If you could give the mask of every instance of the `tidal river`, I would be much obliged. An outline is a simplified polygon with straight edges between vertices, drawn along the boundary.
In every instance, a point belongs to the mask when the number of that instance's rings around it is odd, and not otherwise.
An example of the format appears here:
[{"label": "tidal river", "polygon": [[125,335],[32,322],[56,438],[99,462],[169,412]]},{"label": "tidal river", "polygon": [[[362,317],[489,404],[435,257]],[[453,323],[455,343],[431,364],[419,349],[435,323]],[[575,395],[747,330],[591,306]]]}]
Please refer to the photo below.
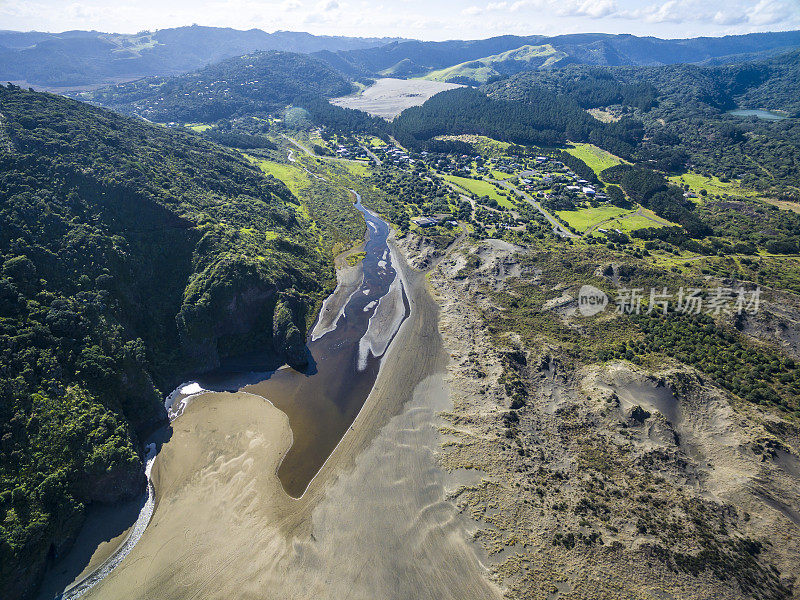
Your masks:
[{"label": "tidal river", "polygon": [[[387,242],[391,230],[387,223],[361,205],[361,197],[354,190],[355,206],[364,216],[368,228],[361,267],[351,267],[346,274],[352,279],[346,285],[341,281],[333,295],[324,303],[320,316],[307,341],[311,359],[309,367],[302,372],[286,367],[270,372],[231,370],[213,373],[182,385],[167,397],[165,404],[171,420],[178,419],[189,402],[205,391],[244,391],[265,397],[288,416],[293,438],[292,445],[278,469],[278,476],[287,494],[299,498],[358,415],[375,382],[383,355],[409,312],[409,305],[401,277],[392,264],[392,258]],[[152,516],[154,495],[152,483],[148,481],[148,495],[127,538],[111,556],[89,574],[72,583],[58,599],[77,599],[106,576],[127,556],[144,532]],[[155,455],[155,444],[150,444],[146,467],[148,477]]]},{"label": "tidal river", "polygon": [[345,299],[332,297],[330,303],[340,302],[341,308],[330,315],[328,301],[323,307],[319,320],[310,333],[308,344],[312,359],[309,369],[301,372],[287,367],[271,373],[241,372],[216,373],[197,379],[197,384],[205,390],[226,391],[240,390],[263,396],[288,415],[294,441],[277,472],[286,492],[293,497],[299,497],[355,419],[374,384],[383,354],[408,313],[408,305],[401,279],[393,266],[387,241],[390,231],[388,224],[363,206],[357,193],[353,192],[357,199],[356,206],[364,216],[368,228],[361,269],[360,283],[350,288],[339,287],[334,295],[345,295]]}]

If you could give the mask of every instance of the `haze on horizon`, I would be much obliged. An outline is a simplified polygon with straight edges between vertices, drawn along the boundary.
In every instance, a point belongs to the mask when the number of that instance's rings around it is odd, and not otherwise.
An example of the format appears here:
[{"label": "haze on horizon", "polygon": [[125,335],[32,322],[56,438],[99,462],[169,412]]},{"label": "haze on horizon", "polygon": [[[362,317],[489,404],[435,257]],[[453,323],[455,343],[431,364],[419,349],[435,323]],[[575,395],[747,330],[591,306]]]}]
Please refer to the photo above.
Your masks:
[{"label": "haze on horizon", "polygon": [[55,0],[0,0],[0,29],[56,32],[76,29],[123,33],[183,26],[193,24],[244,29],[305,31],[319,35],[340,35],[370,37],[392,36],[432,40],[483,38],[504,34],[532,35],[541,34],[552,35],[583,32],[627,33],[668,38],[679,38],[800,29],[800,0],[657,0],[641,2],[634,0],[417,0],[343,0],[206,0],[202,1],[176,0],[168,3],[146,0],[122,5],[112,0],[88,0],[66,3]]}]

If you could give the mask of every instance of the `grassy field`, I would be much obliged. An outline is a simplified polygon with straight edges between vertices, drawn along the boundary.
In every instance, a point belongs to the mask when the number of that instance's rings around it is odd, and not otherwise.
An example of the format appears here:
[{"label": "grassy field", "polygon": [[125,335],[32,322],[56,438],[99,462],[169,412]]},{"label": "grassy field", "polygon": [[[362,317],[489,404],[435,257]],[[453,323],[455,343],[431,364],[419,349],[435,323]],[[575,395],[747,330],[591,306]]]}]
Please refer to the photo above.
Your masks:
[{"label": "grassy field", "polygon": [[371,163],[363,162],[344,162],[344,161],[340,163],[347,171],[353,175],[360,177],[367,177],[372,174],[372,169],[370,167]]},{"label": "grassy field", "polygon": [[207,130],[211,128],[212,126],[208,124],[196,123],[190,123],[185,126],[189,128],[196,132],[202,132]]},{"label": "grassy field", "polygon": [[495,200],[501,205],[512,209],[515,205],[506,197],[500,194],[496,187],[488,181],[471,179],[452,175],[442,175],[446,180],[450,181],[467,190],[481,197],[486,196]]},{"label": "grassy field", "polygon": [[659,223],[657,223],[643,216],[635,214],[632,214],[627,216],[615,219],[603,225],[602,227],[608,229],[617,229],[623,232],[627,232],[650,227],[661,227],[666,225]]},{"label": "grassy field", "polygon": [[291,165],[279,163],[262,159],[258,159],[248,155],[244,155],[250,160],[258,166],[264,173],[272,175],[284,182],[293,194],[299,197],[304,189],[310,185],[310,180],[306,173],[299,168]]},{"label": "grassy field", "polygon": [[373,148],[378,148],[385,147],[387,144],[381,139],[377,137],[373,136],[366,136],[364,142],[369,146]]},{"label": "grassy field", "polygon": [[785,210],[789,210],[796,213],[800,213],[800,203],[789,201],[778,200],[769,198],[762,199],[767,203],[776,206],[781,209]]},{"label": "grassy field", "polygon": [[669,177],[669,180],[674,184],[682,186],[688,184],[691,190],[698,193],[704,188],[710,195],[721,195],[726,194],[745,197],[752,197],[757,195],[757,192],[740,187],[737,181],[723,182],[715,176],[707,177],[697,173],[689,172],[689,173]]},{"label": "grassy field", "polygon": [[609,219],[622,216],[631,212],[630,210],[620,208],[613,206],[604,206],[581,209],[574,211],[556,211],[557,215],[578,231],[584,232],[593,226]]},{"label": "grassy field", "polygon": [[617,165],[625,161],[614,155],[591,144],[582,143],[574,145],[566,150],[570,154],[584,161],[598,176],[603,170]]}]

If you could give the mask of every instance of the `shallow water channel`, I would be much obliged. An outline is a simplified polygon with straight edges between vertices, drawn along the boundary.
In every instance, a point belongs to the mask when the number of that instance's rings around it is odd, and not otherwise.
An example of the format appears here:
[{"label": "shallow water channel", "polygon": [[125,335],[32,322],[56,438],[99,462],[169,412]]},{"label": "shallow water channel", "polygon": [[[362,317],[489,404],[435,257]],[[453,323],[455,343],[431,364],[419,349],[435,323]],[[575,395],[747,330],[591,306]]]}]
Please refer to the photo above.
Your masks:
[{"label": "shallow water channel", "polygon": [[[204,391],[244,391],[265,397],[288,416],[294,440],[277,473],[286,492],[293,497],[300,497],[358,415],[375,382],[383,355],[402,323],[409,316],[409,304],[399,274],[392,265],[392,257],[387,241],[391,230],[387,223],[361,205],[360,195],[353,191],[357,201],[355,206],[365,217],[367,232],[360,284],[352,291],[330,327],[308,338],[307,343],[311,358],[309,367],[302,372],[286,367],[274,371],[240,370],[219,371],[186,383],[169,395],[165,402],[171,420],[178,419],[189,402]],[[149,475],[155,455],[156,444],[149,444],[146,465],[148,488],[137,517],[126,538],[112,555],[89,574],[69,586],[57,599],[72,600],[81,596],[113,570],[135,546],[149,523],[154,508],[154,491]]]}]

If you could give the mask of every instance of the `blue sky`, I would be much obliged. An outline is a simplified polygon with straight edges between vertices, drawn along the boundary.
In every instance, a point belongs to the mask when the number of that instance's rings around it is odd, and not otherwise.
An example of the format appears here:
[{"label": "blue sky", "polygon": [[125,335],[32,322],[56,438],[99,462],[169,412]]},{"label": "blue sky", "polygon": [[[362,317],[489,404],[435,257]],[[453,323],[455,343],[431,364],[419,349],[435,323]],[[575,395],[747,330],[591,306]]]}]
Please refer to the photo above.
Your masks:
[{"label": "blue sky", "polygon": [[630,33],[670,38],[800,29],[800,0],[425,0],[141,0],[134,2],[115,0],[0,0],[0,29],[59,31],[70,29],[89,29],[126,33],[192,24],[223,26],[245,29],[308,31],[317,34],[369,36],[400,36],[431,40],[481,38],[505,33],[522,34],[553,34],[584,32]]}]

